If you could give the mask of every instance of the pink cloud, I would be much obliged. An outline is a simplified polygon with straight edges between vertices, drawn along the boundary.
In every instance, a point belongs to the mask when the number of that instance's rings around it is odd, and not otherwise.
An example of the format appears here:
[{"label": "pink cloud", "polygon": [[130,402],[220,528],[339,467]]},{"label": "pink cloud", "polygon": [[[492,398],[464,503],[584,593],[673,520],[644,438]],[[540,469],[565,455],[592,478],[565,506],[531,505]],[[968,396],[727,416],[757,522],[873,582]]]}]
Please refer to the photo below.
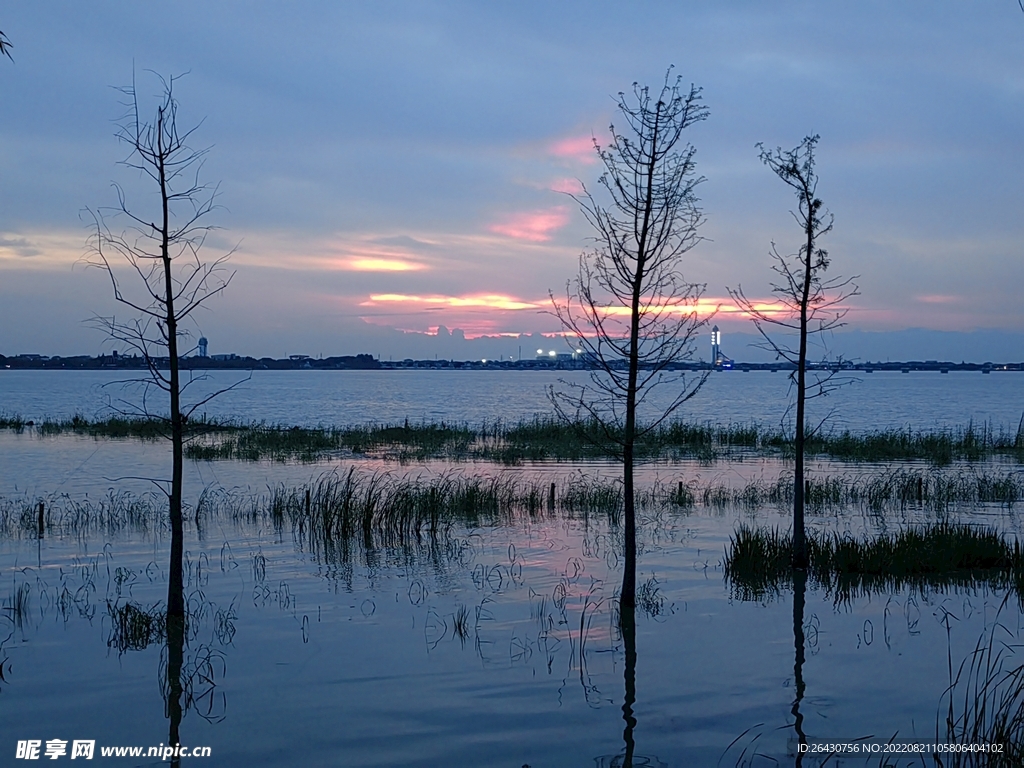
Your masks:
[{"label": "pink cloud", "polygon": [[551,209],[513,214],[509,216],[503,221],[488,226],[489,231],[516,239],[531,242],[545,242],[551,239],[550,233],[564,226],[569,220],[568,209],[564,206],[560,206]]},{"label": "pink cloud", "polygon": [[919,295],[915,297],[917,301],[928,304],[953,304],[960,303],[962,299],[960,296],[950,295],[933,294],[929,295]]},{"label": "pink cloud", "polygon": [[549,152],[557,157],[570,159],[587,164],[597,163],[598,158],[594,148],[594,139],[590,135],[580,137],[572,137],[559,140],[549,145]]},{"label": "pink cloud", "polygon": [[579,179],[573,178],[560,178],[552,181],[549,187],[552,191],[573,195],[577,195],[583,193],[583,186]]}]

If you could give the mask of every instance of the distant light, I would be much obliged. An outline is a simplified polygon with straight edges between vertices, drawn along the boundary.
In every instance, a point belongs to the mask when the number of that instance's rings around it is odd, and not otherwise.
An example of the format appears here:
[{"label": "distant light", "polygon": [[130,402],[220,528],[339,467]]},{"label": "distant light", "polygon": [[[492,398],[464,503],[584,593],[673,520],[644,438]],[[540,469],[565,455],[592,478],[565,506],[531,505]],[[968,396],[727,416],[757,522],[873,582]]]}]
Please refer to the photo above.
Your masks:
[{"label": "distant light", "polygon": [[551,357],[556,357],[557,355],[556,351],[552,351],[549,351],[548,355]]},{"label": "distant light", "polygon": [[487,359],[482,359],[481,362],[485,364],[487,363]]},{"label": "distant light", "polygon": [[578,349],[580,348],[576,349],[576,353],[578,354],[582,354],[582,349]]},{"label": "distant light", "polygon": [[538,349],[537,352],[538,356],[539,355],[543,354],[543,349]]}]

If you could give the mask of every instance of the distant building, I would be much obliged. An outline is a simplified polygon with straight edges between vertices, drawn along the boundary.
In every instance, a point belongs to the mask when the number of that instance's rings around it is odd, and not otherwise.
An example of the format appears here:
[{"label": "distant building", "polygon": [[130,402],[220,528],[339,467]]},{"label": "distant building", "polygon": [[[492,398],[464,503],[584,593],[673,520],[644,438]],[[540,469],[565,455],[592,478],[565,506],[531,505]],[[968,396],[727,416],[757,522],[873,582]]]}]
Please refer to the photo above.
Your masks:
[{"label": "distant building", "polygon": [[723,354],[721,347],[721,332],[716,324],[712,329],[711,334],[711,365],[716,368],[731,368],[734,361]]},{"label": "distant building", "polygon": [[198,356],[204,358],[208,357],[208,341],[206,337],[201,337],[198,342]]}]

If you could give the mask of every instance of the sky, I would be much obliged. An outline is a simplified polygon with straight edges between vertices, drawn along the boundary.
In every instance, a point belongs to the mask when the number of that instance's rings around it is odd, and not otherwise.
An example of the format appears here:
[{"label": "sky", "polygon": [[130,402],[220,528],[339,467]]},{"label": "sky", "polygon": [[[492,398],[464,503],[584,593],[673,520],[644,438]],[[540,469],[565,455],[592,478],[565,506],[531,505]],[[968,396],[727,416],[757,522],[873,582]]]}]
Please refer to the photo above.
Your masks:
[{"label": "sky", "polygon": [[107,276],[84,265],[92,215],[116,204],[118,183],[133,211],[155,218],[154,187],[122,164],[127,152],[115,137],[123,87],[135,80],[144,117],[154,114],[161,76],[177,76],[178,124],[196,128],[190,142],[208,152],[201,174],[219,194],[203,256],[211,261],[229,252],[233,279],[189,330],[210,339],[210,351],[262,356],[372,354],[381,358],[528,355],[559,344],[548,292],[563,293],[592,234],[571,193],[601,175],[592,142],[605,143],[616,116],[616,95],[638,83],[659,87],[668,68],[700,89],[710,117],[687,132],[696,153],[703,240],[680,264],[685,280],[706,285],[705,305],[724,332],[724,351],[738,359],[756,359],[737,347],[753,330],[727,299],[730,286],[756,298],[770,298],[770,245],[795,251],[801,234],[790,213],[796,198],[758,159],[757,143],[788,148],[818,133],[819,195],[836,220],[825,242],[835,275],[856,276],[861,293],[849,302],[846,320],[856,357],[1024,359],[1024,214],[1024,14],[1015,0],[872,2],[439,2],[179,2],[167,4],[96,0],[5,4],[0,21],[14,60],[0,59],[0,354],[98,354],[112,346],[87,320],[126,312],[115,304]]}]

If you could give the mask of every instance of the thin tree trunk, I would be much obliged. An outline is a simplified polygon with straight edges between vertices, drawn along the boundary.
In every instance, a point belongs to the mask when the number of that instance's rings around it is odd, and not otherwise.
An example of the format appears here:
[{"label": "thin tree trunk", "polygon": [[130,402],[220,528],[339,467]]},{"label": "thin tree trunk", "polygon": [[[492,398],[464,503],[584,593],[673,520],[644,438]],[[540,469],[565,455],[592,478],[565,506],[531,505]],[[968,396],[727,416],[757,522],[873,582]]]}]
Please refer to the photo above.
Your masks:
[{"label": "thin tree trunk", "polygon": [[806,540],[804,515],[805,509],[805,463],[804,459],[807,343],[809,314],[809,302],[812,279],[812,260],[814,256],[814,218],[813,195],[807,194],[808,217],[806,236],[805,269],[801,299],[800,332],[798,367],[797,408],[795,430],[795,447],[793,563],[794,568],[803,569],[808,568],[808,556]]},{"label": "thin tree trunk", "polygon": [[170,229],[169,194],[169,185],[164,164],[165,155],[163,146],[165,113],[162,107],[158,112],[157,124],[158,156],[159,160],[158,169],[162,201],[161,253],[164,270],[167,348],[169,359],[169,377],[172,450],[172,467],[171,490],[169,498],[169,513],[171,528],[171,546],[168,583],[168,617],[184,617],[182,488],[183,474],[183,423],[180,404],[180,385],[177,343],[177,320],[174,309],[174,289],[169,248]]}]

